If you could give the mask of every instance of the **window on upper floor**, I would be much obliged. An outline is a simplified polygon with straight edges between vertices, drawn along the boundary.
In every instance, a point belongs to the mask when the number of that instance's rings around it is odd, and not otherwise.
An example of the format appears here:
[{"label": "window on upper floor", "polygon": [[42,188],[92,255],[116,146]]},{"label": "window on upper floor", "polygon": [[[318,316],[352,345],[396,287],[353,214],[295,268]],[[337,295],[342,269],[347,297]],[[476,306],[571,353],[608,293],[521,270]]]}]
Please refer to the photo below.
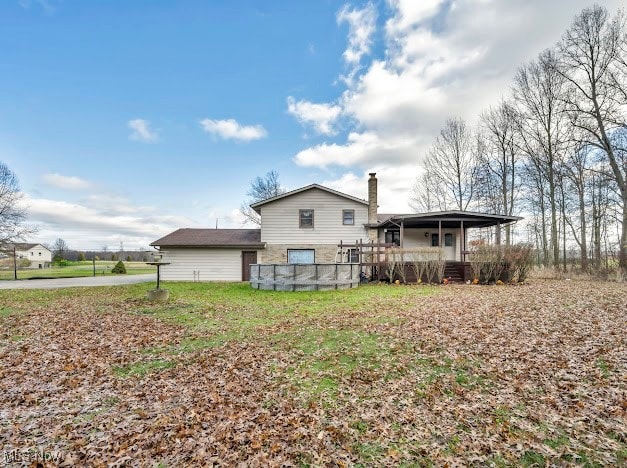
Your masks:
[{"label": "window on upper floor", "polygon": [[343,225],[354,225],[355,221],[354,219],[355,215],[355,214],[354,210],[343,210],[342,213],[342,221]]},{"label": "window on upper floor", "polygon": [[299,210],[299,228],[314,228],[314,210],[306,209],[302,209],[304,210]]}]

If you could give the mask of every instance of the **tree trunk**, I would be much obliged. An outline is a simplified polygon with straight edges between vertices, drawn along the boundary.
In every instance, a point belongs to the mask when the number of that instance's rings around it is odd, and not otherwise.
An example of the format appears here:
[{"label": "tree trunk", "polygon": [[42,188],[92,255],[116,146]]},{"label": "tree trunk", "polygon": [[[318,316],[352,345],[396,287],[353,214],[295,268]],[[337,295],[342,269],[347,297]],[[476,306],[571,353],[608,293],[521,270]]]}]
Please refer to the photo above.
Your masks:
[{"label": "tree trunk", "polygon": [[605,129],[605,123],[602,118],[595,87],[593,85],[592,92],[592,101],[594,105],[594,110],[601,140],[609,160],[622,200],[622,224],[621,237],[619,247],[619,266],[623,275],[627,275],[627,182],[614,153],[614,149]]},{"label": "tree trunk", "polygon": [[623,277],[627,279],[627,194],[623,194],[623,202],[622,223],[622,227],[620,243],[619,258],[619,264],[621,268]]},{"label": "tree trunk", "polygon": [[580,219],[581,239],[580,246],[581,264],[581,268],[584,272],[588,270],[587,240],[587,228],[585,208],[584,192],[583,181],[580,187],[578,187],[579,207]]},{"label": "tree trunk", "polygon": [[593,251],[594,265],[597,270],[601,268],[601,228],[600,230],[601,222],[601,217],[599,213],[599,205],[598,207],[599,200],[596,200],[596,195],[593,199]]},{"label": "tree trunk", "polygon": [[553,252],[553,266],[559,266],[559,244],[557,220],[557,209],[555,195],[555,184],[553,175],[553,171],[551,168],[549,176],[549,201],[551,205],[551,238],[550,240],[551,244],[551,248]]}]

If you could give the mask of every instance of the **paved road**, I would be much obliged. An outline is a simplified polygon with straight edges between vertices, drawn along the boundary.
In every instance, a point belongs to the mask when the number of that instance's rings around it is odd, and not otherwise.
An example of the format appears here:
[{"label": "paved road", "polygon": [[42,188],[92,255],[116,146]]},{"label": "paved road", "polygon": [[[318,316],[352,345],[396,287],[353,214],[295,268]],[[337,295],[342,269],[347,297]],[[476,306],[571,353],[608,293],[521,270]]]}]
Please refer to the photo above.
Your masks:
[{"label": "paved road", "polygon": [[0,289],[53,289],[73,287],[113,286],[118,285],[131,284],[147,282],[156,282],[156,274],[125,275],[117,275],[89,277],[25,280],[8,280],[0,281]]}]

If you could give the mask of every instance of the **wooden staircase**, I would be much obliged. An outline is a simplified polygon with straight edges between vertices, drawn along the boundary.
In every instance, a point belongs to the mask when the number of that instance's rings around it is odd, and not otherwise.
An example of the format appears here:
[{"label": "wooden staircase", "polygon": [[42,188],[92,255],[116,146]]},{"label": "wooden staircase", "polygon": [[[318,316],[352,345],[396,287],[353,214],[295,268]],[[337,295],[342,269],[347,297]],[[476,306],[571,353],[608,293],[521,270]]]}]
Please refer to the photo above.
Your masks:
[{"label": "wooden staircase", "polygon": [[463,277],[456,265],[446,264],[444,271],[444,278],[448,279],[452,283],[464,283]]}]

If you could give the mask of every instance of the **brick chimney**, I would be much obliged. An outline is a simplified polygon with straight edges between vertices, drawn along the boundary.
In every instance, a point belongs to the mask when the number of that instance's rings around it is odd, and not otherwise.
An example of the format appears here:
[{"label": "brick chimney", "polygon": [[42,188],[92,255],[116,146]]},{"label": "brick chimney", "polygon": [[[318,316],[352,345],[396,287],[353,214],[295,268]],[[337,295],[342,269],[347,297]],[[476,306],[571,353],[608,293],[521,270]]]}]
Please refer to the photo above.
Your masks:
[{"label": "brick chimney", "polygon": [[[378,222],[377,217],[377,210],[378,206],[377,201],[377,182],[376,173],[369,173],[370,178],[368,180],[368,224],[374,224]],[[377,229],[372,229],[372,227],[369,231],[369,238],[376,242],[378,233]]]}]

